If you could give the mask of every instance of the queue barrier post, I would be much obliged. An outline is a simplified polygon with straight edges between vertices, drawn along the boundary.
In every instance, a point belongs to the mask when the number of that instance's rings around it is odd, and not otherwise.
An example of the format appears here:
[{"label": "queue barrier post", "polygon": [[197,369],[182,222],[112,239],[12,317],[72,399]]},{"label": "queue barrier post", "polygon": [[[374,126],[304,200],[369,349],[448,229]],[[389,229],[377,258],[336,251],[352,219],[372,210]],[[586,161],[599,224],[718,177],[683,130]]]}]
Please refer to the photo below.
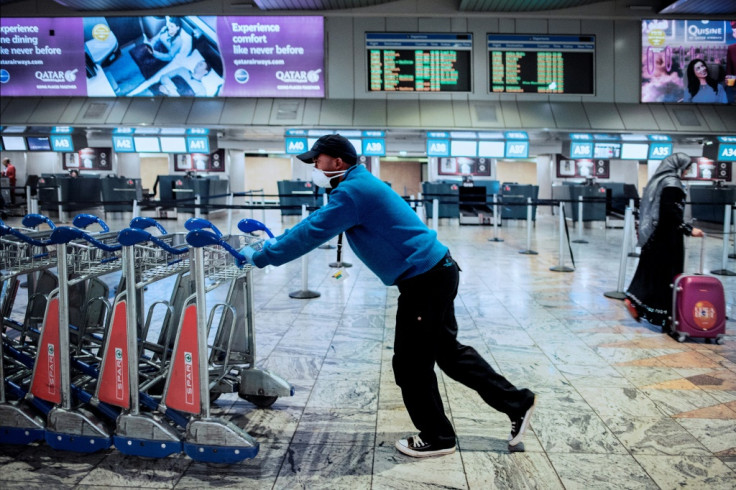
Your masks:
[{"label": "queue barrier post", "polygon": [[572,241],[574,243],[578,243],[585,244],[590,243],[583,238],[583,210],[584,212],[583,203],[583,196],[578,196],[577,222],[576,226],[578,238]]},{"label": "queue barrier post", "polygon": [[731,214],[732,216],[731,204],[726,204],[724,214],[723,238],[722,253],[722,268],[710,271],[713,275],[736,276],[736,272],[727,269],[728,252],[729,242],[729,234],[731,227]]},{"label": "queue barrier post", "polygon": [[493,194],[492,198],[493,202],[492,211],[493,209],[493,237],[488,240],[494,242],[503,242],[504,240],[498,237],[498,223],[500,220],[497,203],[497,195]]},{"label": "queue barrier post", "polygon": [[261,222],[265,223],[266,221],[266,213],[265,204],[266,206],[265,199],[265,193],[264,189],[260,189],[261,200],[261,204],[262,208],[261,209],[261,213],[262,217]]},{"label": "queue barrier post", "polygon": [[532,218],[533,212],[532,201],[531,197],[527,197],[527,217],[526,215],[527,234],[526,249],[518,252],[522,254],[532,255],[536,255],[539,253],[531,249],[532,229]]},{"label": "queue barrier post", "polygon": [[438,224],[439,204],[439,200],[435,198],[435,199],[432,200],[432,212],[433,210],[432,219],[432,229],[436,232],[438,232]]},{"label": "queue barrier post", "polygon": [[227,234],[230,235],[232,231],[232,227],[233,209],[232,207],[234,198],[233,193],[230,193],[227,198],[226,202],[228,207],[227,214],[227,224],[226,226]]},{"label": "queue barrier post", "polygon": [[199,195],[195,196],[195,207],[194,214],[195,218],[200,218],[201,216],[201,212],[200,208],[201,200]]},{"label": "queue barrier post", "polygon": [[57,186],[57,191],[58,209],[59,221],[63,223],[66,222],[66,217],[65,213],[63,209],[62,198],[62,190],[60,185],[58,188]]},{"label": "queue barrier post", "polygon": [[564,244],[565,226],[564,203],[560,201],[559,206],[559,264],[556,266],[550,267],[550,271],[561,272],[571,272],[575,270],[570,267],[564,265]]},{"label": "queue barrier post", "polygon": [[624,291],[624,285],[627,259],[628,255],[628,247],[630,230],[633,223],[633,211],[631,207],[627,207],[625,213],[622,248],[619,267],[617,286],[617,290],[606,292],[603,295],[609,298],[622,300],[626,298],[626,295]]},{"label": "queue barrier post", "polygon": [[730,232],[733,239],[733,253],[729,254],[729,258],[736,259],[736,203],[734,203],[732,207],[732,215],[731,228]]},{"label": "queue barrier post", "polygon": [[[320,297],[321,294],[319,292],[308,290],[308,254],[304,254],[301,258],[301,290],[296,291],[289,293],[289,297],[297,299],[310,299]],[[302,204],[302,219],[306,219],[308,215],[306,205]]]},{"label": "queue barrier post", "polygon": [[139,217],[139,207],[137,199],[134,199],[132,205],[132,217],[134,218]]},{"label": "queue barrier post", "polygon": [[27,214],[34,213],[31,209],[32,203],[32,196],[31,189],[30,185],[25,187],[26,193],[26,208]]},{"label": "queue barrier post", "polygon": [[[335,249],[335,246],[331,244],[331,240],[318,247],[318,248],[323,249]],[[323,197],[323,207],[328,205],[328,194],[324,192]],[[338,237],[338,241],[339,243],[339,239]]]},{"label": "queue barrier post", "polygon": [[627,253],[629,257],[639,257],[640,255],[637,251],[637,237],[636,228],[634,225],[634,218],[633,211],[635,208],[634,200],[630,198],[629,203],[629,207],[632,211],[631,226],[628,235],[626,235],[628,242],[627,246],[628,246]]}]

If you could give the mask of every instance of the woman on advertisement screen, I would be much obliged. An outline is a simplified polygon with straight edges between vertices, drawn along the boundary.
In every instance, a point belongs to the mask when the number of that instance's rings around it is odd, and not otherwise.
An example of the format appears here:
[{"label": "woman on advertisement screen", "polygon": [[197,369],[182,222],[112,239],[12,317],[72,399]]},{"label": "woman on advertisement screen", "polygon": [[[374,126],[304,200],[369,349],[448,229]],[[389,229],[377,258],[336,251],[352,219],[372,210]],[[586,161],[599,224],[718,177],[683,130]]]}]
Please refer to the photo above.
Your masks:
[{"label": "woman on advertisement screen", "polygon": [[688,65],[686,72],[686,79],[687,85],[684,91],[684,95],[683,102],[702,103],[727,103],[727,98],[725,88],[716,81],[710,74],[706,63],[701,59],[693,59]]}]

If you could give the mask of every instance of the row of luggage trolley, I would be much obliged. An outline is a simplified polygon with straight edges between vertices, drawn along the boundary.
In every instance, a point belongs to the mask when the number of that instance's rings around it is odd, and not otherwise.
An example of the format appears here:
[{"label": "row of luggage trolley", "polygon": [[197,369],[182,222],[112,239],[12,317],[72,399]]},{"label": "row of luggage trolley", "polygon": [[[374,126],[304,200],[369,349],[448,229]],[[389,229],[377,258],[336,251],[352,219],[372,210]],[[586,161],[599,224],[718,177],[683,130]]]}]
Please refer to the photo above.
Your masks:
[{"label": "row of luggage trolley", "polygon": [[[262,223],[244,219],[237,225],[242,234],[225,236],[210,222],[196,217],[186,222],[185,233],[167,233],[163,226],[151,218],[134,218],[126,229],[113,233],[101,219],[91,215],[78,215],[71,226],[56,226],[43,215],[33,214],[23,218],[23,228],[13,228],[0,223],[0,281],[3,318],[0,373],[0,444],[28,444],[43,440],[54,449],[78,452],[96,452],[113,446],[124,454],[155,458],[183,452],[196,461],[229,464],[256,456],[260,444],[239,426],[211,414],[210,402],[224,393],[234,393],[262,408],[270,407],[278,397],[293,396],[294,387],[274,373],[256,367],[252,271],[238,251],[247,244],[258,247],[262,241],[257,231],[270,233]],[[16,304],[20,281],[25,279],[29,297],[21,321],[16,319],[24,306]],[[228,287],[225,302],[207,306],[208,294],[220,287]],[[168,300],[150,301],[149,290],[160,290],[164,284],[172,289]],[[108,283],[118,283],[110,302]]]}]

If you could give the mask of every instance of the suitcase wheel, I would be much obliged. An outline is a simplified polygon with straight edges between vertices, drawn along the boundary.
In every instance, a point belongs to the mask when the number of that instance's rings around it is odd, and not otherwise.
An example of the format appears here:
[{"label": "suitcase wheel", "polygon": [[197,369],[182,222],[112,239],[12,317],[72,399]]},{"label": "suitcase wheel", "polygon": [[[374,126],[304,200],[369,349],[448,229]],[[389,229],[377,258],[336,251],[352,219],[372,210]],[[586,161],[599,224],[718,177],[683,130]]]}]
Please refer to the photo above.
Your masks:
[{"label": "suitcase wheel", "polygon": [[715,340],[716,344],[720,345],[724,344],[725,340],[724,337],[717,337]]},{"label": "suitcase wheel", "polygon": [[681,343],[685,341],[686,339],[686,335],[682,334],[679,334],[677,337],[677,341]]}]

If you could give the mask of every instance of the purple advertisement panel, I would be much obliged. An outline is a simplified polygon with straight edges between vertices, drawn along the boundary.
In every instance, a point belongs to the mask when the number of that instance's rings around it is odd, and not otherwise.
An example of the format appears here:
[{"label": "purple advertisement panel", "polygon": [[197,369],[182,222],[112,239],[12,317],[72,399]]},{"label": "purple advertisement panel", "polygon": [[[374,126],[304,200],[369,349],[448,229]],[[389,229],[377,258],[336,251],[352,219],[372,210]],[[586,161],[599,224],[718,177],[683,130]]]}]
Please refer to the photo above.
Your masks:
[{"label": "purple advertisement panel", "polygon": [[87,96],[83,35],[81,18],[4,18],[0,18],[0,90],[4,96]]},{"label": "purple advertisement panel", "polygon": [[220,49],[225,63],[222,95],[232,97],[324,97],[324,21],[322,17],[218,17],[217,28]]}]

